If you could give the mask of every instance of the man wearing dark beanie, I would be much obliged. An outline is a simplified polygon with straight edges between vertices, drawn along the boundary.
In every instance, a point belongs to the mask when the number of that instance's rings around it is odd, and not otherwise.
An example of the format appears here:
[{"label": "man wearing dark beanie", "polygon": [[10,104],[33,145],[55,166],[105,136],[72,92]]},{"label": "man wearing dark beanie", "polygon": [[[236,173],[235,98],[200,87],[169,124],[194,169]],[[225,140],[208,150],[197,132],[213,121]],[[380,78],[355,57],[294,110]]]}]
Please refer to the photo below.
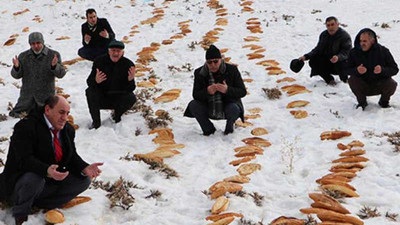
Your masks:
[{"label": "man wearing dark beanie", "polygon": [[233,132],[234,126],[234,122],[240,117],[244,122],[244,108],[241,100],[246,94],[246,90],[241,75],[236,66],[225,63],[218,48],[213,45],[212,44],[206,52],[206,63],[202,66],[196,69],[194,73],[193,99],[189,104],[185,111],[184,116],[195,118],[200,125],[204,135],[207,136],[213,134],[216,130],[216,129],[210,119],[220,120],[227,119],[224,134],[226,135]]}]

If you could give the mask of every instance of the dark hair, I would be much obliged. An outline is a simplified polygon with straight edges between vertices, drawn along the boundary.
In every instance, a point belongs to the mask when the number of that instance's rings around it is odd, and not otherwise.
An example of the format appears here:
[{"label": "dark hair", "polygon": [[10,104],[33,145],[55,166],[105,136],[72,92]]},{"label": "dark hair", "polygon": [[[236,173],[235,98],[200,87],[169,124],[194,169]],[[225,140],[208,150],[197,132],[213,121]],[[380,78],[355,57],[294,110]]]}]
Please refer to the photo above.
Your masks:
[{"label": "dark hair", "polygon": [[334,16],[330,16],[326,18],[325,23],[330,22],[328,21],[335,20],[333,21],[338,22],[338,19]]},{"label": "dark hair", "polygon": [[86,16],[90,15],[88,14],[96,13],[95,9],[91,8],[90,8],[86,10]]},{"label": "dark hair", "polygon": [[45,106],[48,105],[52,110],[56,104],[57,106],[57,104],[59,100],[60,99],[58,95],[54,95],[52,96],[51,96],[45,100]]},{"label": "dark hair", "polygon": [[369,34],[367,35],[371,38],[369,39],[374,39],[375,41],[376,37],[374,32],[370,30],[365,30],[367,31],[363,31],[360,35],[361,36],[363,34]]}]

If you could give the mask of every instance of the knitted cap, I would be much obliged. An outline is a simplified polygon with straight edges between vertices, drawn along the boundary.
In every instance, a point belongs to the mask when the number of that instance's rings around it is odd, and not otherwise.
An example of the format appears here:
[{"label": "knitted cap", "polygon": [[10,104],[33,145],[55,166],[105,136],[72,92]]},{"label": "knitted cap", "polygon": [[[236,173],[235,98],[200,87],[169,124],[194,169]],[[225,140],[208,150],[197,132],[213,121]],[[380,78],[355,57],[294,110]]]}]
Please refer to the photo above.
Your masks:
[{"label": "knitted cap", "polygon": [[32,32],[29,36],[29,44],[31,44],[35,42],[39,42],[43,44],[44,42],[43,36],[42,33],[38,32]]},{"label": "knitted cap", "polygon": [[290,64],[290,68],[293,72],[297,73],[302,69],[304,65],[304,61],[297,59],[293,59]]},{"label": "knitted cap", "polygon": [[108,48],[115,48],[124,49],[125,45],[124,47],[124,43],[121,42],[116,40],[113,40],[109,43]]},{"label": "knitted cap", "polygon": [[222,58],[220,51],[216,46],[213,45],[212,44],[206,52],[206,60],[211,59],[218,59]]}]

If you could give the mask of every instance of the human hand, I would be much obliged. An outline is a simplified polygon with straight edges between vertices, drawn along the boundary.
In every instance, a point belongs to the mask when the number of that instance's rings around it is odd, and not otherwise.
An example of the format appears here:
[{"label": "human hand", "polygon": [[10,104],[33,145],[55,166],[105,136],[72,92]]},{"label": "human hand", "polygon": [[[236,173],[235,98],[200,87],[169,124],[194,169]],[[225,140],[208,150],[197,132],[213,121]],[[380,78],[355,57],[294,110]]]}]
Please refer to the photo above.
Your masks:
[{"label": "human hand", "polygon": [[304,61],[306,60],[305,56],[301,56],[300,58],[299,56],[299,60]]},{"label": "human hand", "polygon": [[97,167],[104,165],[103,164],[103,163],[94,163],[90,165],[85,168],[82,172],[88,176],[92,179],[100,175],[102,171]]},{"label": "human hand", "polygon": [[334,55],[330,60],[331,63],[337,63],[339,58],[338,57],[337,55]]},{"label": "human hand", "polygon": [[56,66],[57,62],[58,62],[58,58],[56,54],[54,54],[54,56],[52,60],[51,65],[52,67]]},{"label": "human hand", "polygon": [[380,65],[376,65],[378,66],[375,66],[374,71],[375,74],[380,74],[382,71],[382,67]]},{"label": "human hand", "polygon": [[64,180],[68,175],[69,173],[68,171],[64,172],[60,172],[56,170],[59,166],[55,164],[53,164],[49,166],[47,170],[48,177],[49,177],[55,180],[60,181]]},{"label": "human hand", "polygon": [[90,42],[91,38],[91,36],[87,34],[85,34],[84,37],[85,42],[88,43]]},{"label": "human hand", "polygon": [[212,84],[214,85],[211,85],[207,87],[207,91],[210,95],[214,95],[217,90],[216,85],[217,84]]},{"label": "human hand", "polygon": [[132,81],[134,79],[135,75],[135,66],[131,66],[128,71],[128,81]]},{"label": "human hand", "polygon": [[366,66],[365,68],[362,63],[361,65],[357,67],[357,69],[358,73],[363,74],[367,72]]},{"label": "human hand", "polygon": [[12,60],[14,67],[18,68],[19,66],[19,61],[17,56],[15,56]]},{"label": "human hand", "polygon": [[222,84],[220,83],[216,84],[217,91],[218,91],[225,94],[227,92],[228,86],[225,81],[225,79]]},{"label": "human hand", "polygon": [[109,38],[107,37],[109,36],[107,30],[104,29],[104,30],[99,33],[99,35],[105,38]]},{"label": "human hand", "polygon": [[98,69],[96,69],[96,76],[95,80],[97,84],[98,82],[98,84],[102,82],[107,79],[106,74],[101,71]]}]

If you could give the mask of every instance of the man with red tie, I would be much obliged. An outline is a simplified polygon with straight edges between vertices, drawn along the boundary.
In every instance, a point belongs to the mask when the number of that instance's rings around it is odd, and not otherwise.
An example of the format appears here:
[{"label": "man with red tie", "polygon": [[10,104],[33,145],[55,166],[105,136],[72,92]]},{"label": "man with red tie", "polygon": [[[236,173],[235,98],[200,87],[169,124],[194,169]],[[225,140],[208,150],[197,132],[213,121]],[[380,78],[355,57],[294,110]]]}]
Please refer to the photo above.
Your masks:
[{"label": "man with red tie", "polygon": [[90,184],[92,178],[96,177],[102,172],[99,168],[103,163],[94,163],[90,165],[81,158],[76,151],[74,140],[75,136],[75,129],[66,121],[70,108],[69,104],[65,98],[55,95],[46,100],[44,108],[31,113],[15,125],[4,170],[0,177],[0,199],[5,199],[13,205],[12,212],[15,218],[16,224],[21,224],[26,221],[32,206],[48,209],[57,208],[68,202],[79,194],[87,189]]}]

